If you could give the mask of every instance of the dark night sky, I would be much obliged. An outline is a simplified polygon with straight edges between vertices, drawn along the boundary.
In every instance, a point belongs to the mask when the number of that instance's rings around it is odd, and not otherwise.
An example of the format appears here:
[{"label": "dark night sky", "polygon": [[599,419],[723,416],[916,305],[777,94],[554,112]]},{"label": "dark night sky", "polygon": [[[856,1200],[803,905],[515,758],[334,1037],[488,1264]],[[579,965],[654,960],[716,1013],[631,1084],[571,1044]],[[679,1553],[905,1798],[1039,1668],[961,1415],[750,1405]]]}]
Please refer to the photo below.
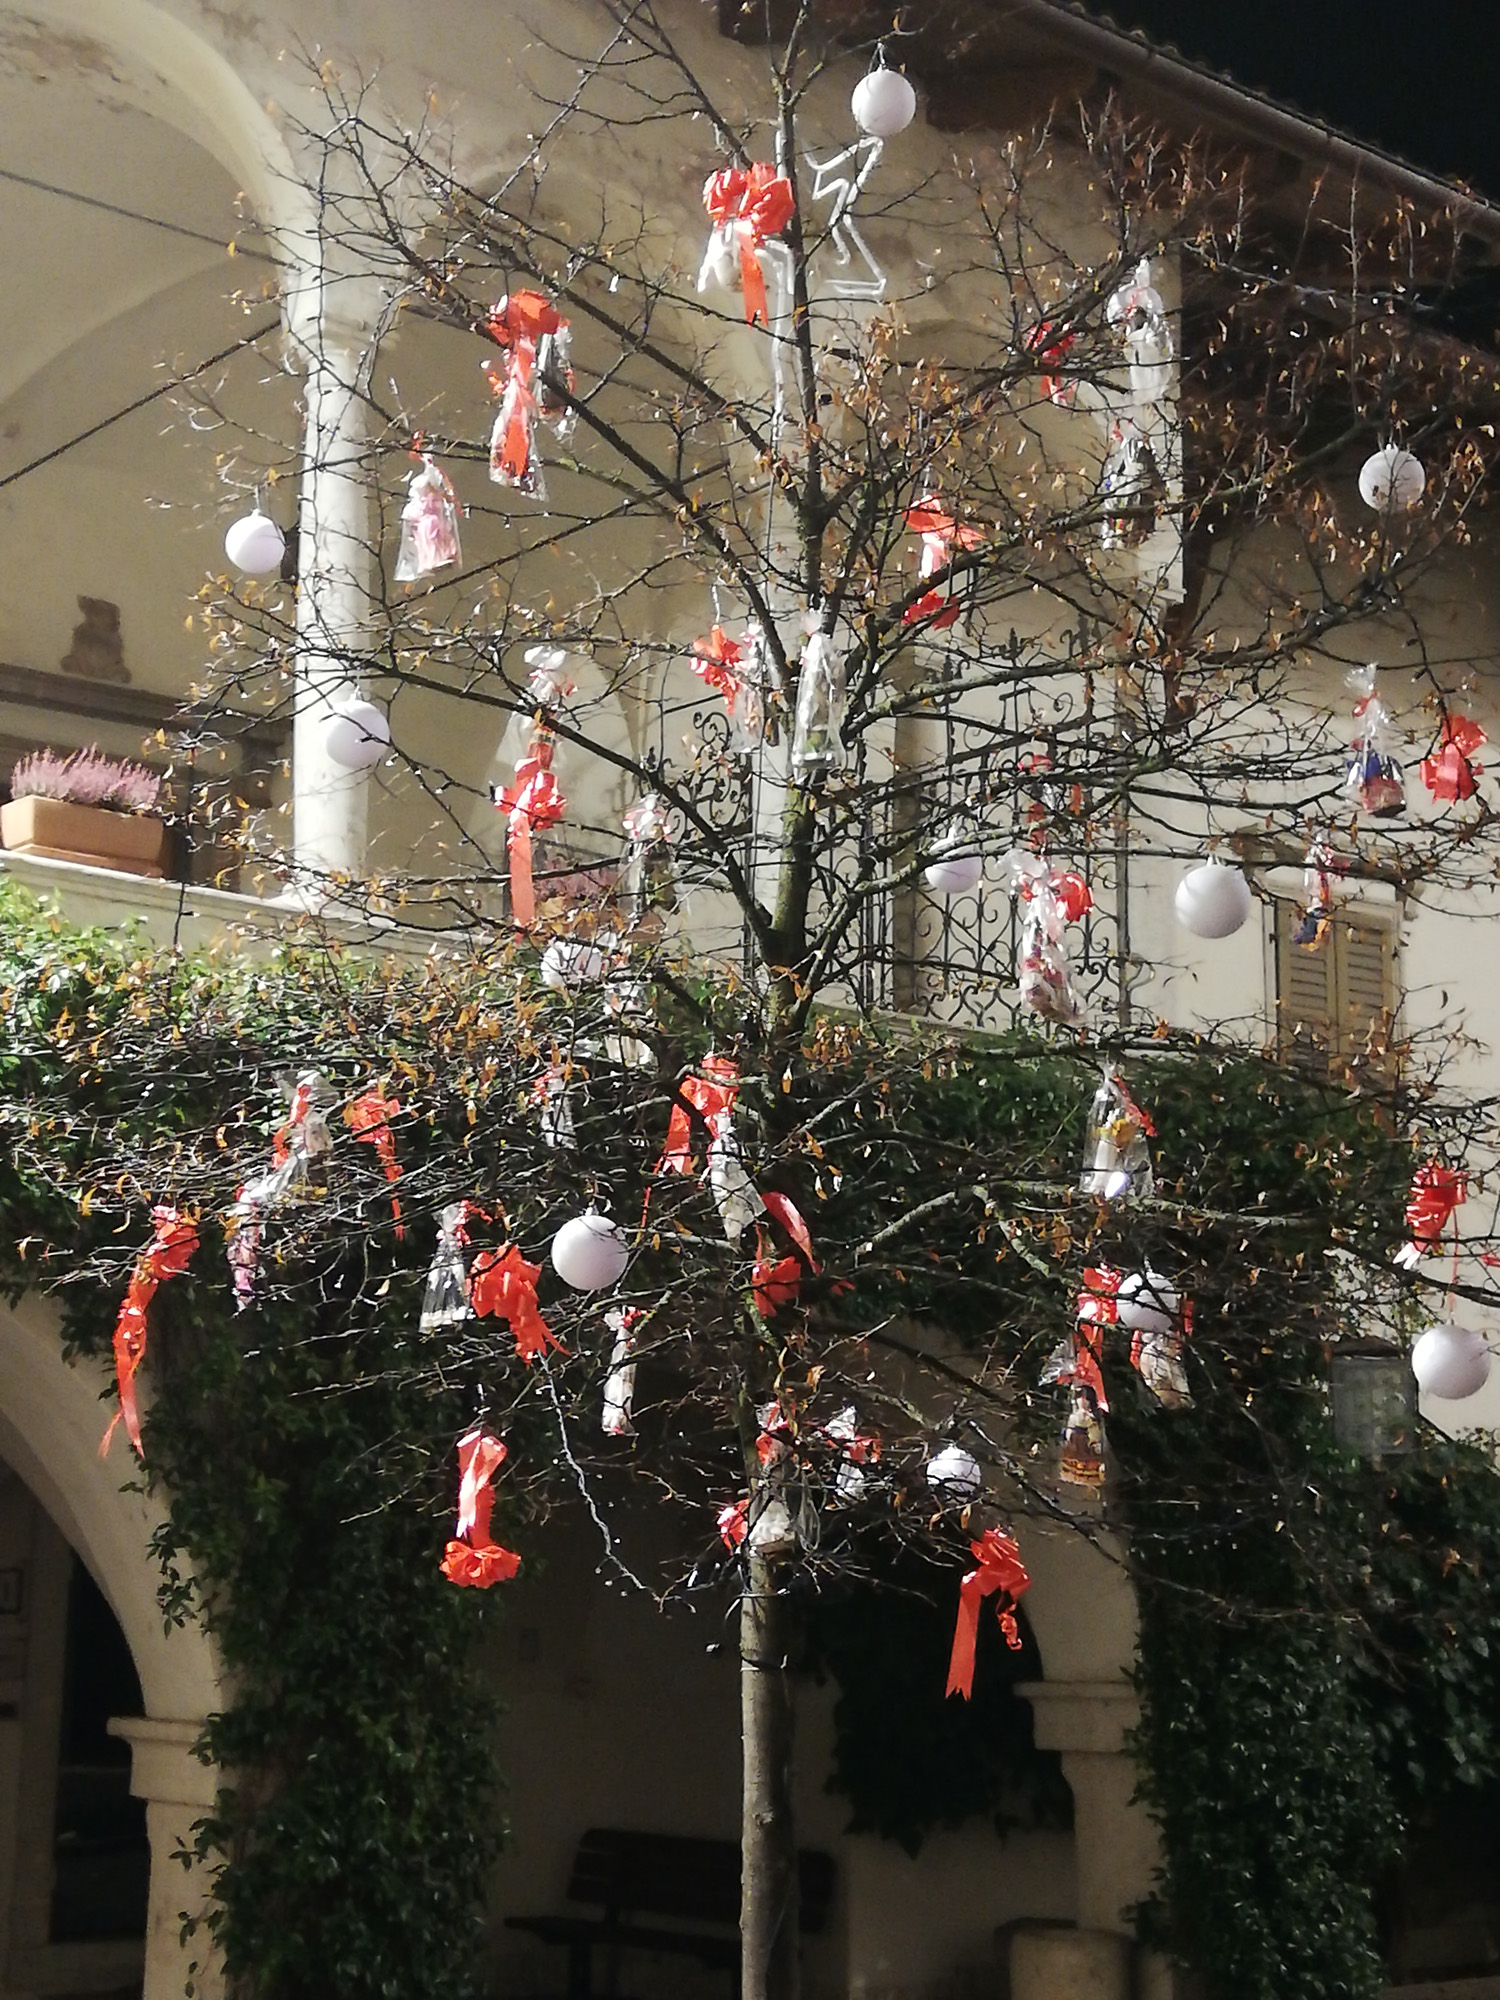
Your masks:
[{"label": "dark night sky", "polygon": [[1087,8],[1232,78],[1442,177],[1462,180],[1500,202],[1500,0],[1367,0],[1365,5],[1349,0],[1086,0]]}]

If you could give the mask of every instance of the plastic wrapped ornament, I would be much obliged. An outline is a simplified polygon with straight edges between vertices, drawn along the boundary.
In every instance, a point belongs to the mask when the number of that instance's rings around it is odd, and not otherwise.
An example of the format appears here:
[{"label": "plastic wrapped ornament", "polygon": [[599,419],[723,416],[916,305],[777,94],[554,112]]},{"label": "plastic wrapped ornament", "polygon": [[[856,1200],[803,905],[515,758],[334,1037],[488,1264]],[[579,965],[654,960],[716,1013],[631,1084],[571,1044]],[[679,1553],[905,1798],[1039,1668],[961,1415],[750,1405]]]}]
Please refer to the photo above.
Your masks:
[{"label": "plastic wrapped ornament", "polygon": [[236,520],[225,533],[224,546],[227,559],[243,573],[252,576],[264,576],[278,572],[286,549],[286,537],[280,526],[257,506],[251,513]]},{"label": "plastic wrapped ornament", "polygon": [[877,48],[875,66],[855,86],[851,100],[852,114],[861,131],[871,137],[881,140],[892,138],[908,128],[915,118],[917,107],[916,91],[903,73],[886,67],[883,49]]},{"label": "plastic wrapped ornament", "polygon": [[1072,981],[1071,970],[1063,940],[1067,917],[1065,903],[1049,874],[1021,888],[1026,901],[1019,948],[1018,977],[1020,1003],[1040,1018],[1071,1029],[1082,1025],[1086,1017],[1084,1005]]},{"label": "plastic wrapped ornament", "polygon": [[1103,1484],[1106,1474],[1104,1425],[1092,1390],[1086,1386],[1074,1384],[1059,1453],[1058,1476],[1065,1483],[1095,1490]]},{"label": "plastic wrapped ornament", "polygon": [[983,856],[971,845],[971,838],[956,821],[933,845],[931,859],[921,872],[924,886],[935,894],[951,895],[969,892],[977,887],[983,875]]},{"label": "plastic wrapped ornament", "polygon": [[1074,334],[1066,328],[1058,328],[1052,321],[1043,320],[1029,330],[1025,338],[1026,351],[1040,361],[1044,369],[1041,379],[1042,390],[1048,401],[1059,407],[1072,408],[1076,399],[1077,381],[1057,372],[1066,362],[1076,343]]},{"label": "plastic wrapped ornament", "polygon": [[708,1155],[708,1178],[711,1192],[728,1241],[737,1247],[747,1229],[765,1213],[765,1205],[744,1164],[738,1137],[734,1129],[732,1109],[725,1108],[705,1114],[712,1133]]},{"label": "plastic wrapped ornament", "polygon": [[764,1559],[773,1561],[788,1558],[796,1552],[798,1541],[795,1523],[784,1501],[777,1496],[767,1497],[749,1520],[746,1541],[751,1551]]},{"label": "plastic wrapped ornament", "polygon": [[844,655],[835,647],[833,635],[819,627],[804,642],[799,673],[791,760],[794,770],[804,779],[826,774],[840,767],[844,759],[842,732],[847,702]]},{"label": "plastic wrapped ornament", "polygon": [[502,298],[492,310],[487,328],[506,360],[486,359],[484,366],[500,403],[492,433],[489,463],[491,480],[545,500],[545,486],[533,436],[536,420],[546,421],[560,438],[571,430],[574,415],[570,401],[574,385],[570,359],[570,329],[542,293],[525,289]]},{"label": "plastic wrapped ornament", "polygon": [[440,1213],[438,1245],[428,1271],[418,1326],[422,1334],[435,1332],[463,1323],[471,1314],[465,1267],[466,1225],[469,1208],[465,1201],[445,1204]]},{"label": "plastic wrapped ornament", "polygon": [[567,1222],[556,1233],[551,1244],[551,1260],[559,1276],[575,1290],[592,1291],[611,1289],[622,1277],[629,1261],[629,1244],[621,1227],[592,1207],[582,1215]]},{"label": "plastic wrapped ornament", "polygon": [[1448,1321],[1428,1328],[1419,1338],[1412,1349],[1411,1367],[1422,1393],[1445,1400],[1465,1400],[1483,1388],[1491,1372],[1492,1357],[1483,1333]]},{"label": "plastic wrapped ornament", "polygon": [[552,1064],[535,1080],[531,1092],[531,1101],[539,1108],[539,1124],[544,1143],[552,1149],[575,1150],[577,1145],[576,1132],[567,1074],[562,1065]]},{"label": "plastic wrapped ornament", "polygon": [[1210,859],[1187,872],[1179,883],[1173,900],[1177,921],[1192,934],[1205,939],[1221,939],[1237,932],[1246,922],[1254,905],[1250,886],[1241,869]]},{"label": "plastic wrapped ornament", "polygon": [[633,1400],[636,1374],[634,1325],[642,1317],[639,1308],[612,1308],[605,1316],[605,1322],[613,1336],[609,1367],[604,1384],[601,1426],[606,1435],[616,1437],[633,1435]]},{"label": "plastic wrapped ornament", "polygon": [[1159,506],[1166,496],[1166,485],[1152,444],[1132,419],[1127,418],[1113,426],[1098,491],[1102,506],[1099,541],[1106,551],[1121,551],[1139,548],[1156,528]]},{"label": "plastic wrapped ornament", "polygon": [[1112,1066],[1105,1066],[1090,1109],[1085,1145],[1084,1164],[1079,1183],[1080,1192],[1111,1201],[1123,1199],[1133,1194],[1149,1195],[1155,1187],[1148,1138],[1155,1136],[1155,1125],[1133,1100]]},{"label": "plastic wrapped ornament", "polygon": [[459,527],[462,512],[450,481],[431,457],[425,456],[409,481],[408,494],[401,516],[401,539],[394,575],[397,582],[416,582],[461,563]]},{"label": "plastic wrapped ornament", "polygon": [[1394,726],[1389,712],[1376,689],[1377,670],[1373,665],[1351,669],[1345,683],[1356,696],[1353,712],[1354,730],[1344,787],[1355,796],[1361,812],[1371,818],[1387,818],[1401,815],[1406,803],[1400,768],[1389,753]]},{"label": "plastic wrapped ornament", "polygon": [[1298,920],[1292,932],[1292,944],[1315,951],[1326,937],[1333,913],[1334,903],[1332,879],[1333,855],[1325,844],[1315,841],[1309,848],[1305,861],[1303,877],[1303,900]]},{"label": "plastic wrapped ornament", "polygon": [[1122,1277],[1115,1300],[1118,1323],[1132,1334],[1131,1359],[1151,1396],[1164,1408],[1186,1408],[1192,1401],[1183,1358],[1183,1342],[1187,1329],[1188,1313],[1175,1286],[1169,1280],[1149,1269]]},{"label": "plastic wrapped ornament", "polygon": [[630,842],[624,875],[625,893],[632,921],[638,924],[652,908],[673,911],[679,906],[677,871],[673,845],[677,823],[671,807],[656,793],[648,793],[624,813],[622,823]]},{"label": "plastic wrapped ornament", "polygon": [[1406,513],[1421,500],[1426,486],[1425,469],[1412,453],[1394,444],[1388,444],[1370,456],[1361,468],[1358,484],[1361,497],[1368,508],[1383,514]]},{"label": "plastic wrapped ornament", "polygon": [[351,698],[339,702],[332,710],[324,726],[323,737],[325,750],[332,761],[349,770],[357,772],[371,769],[385,757],[391,746],[390,724],[384,712],[374,704],[362,698]]},{"label": "plastic wrapped ornament", "polygon": [[555,940],[547,946],[542,955],[539,971],[542,984],[554,991],[566,992],[579,987],[598,984],[605,978],[607,963],[604,951],[594,944],[573,940]]},{"label": "plastic wrapped ornament", "polygon": [[712,283],[742,292],[746,324],[769,326],[763,251],[767,243],[785,229],[795,212],[795,197],[790,181],[767,162],[754,162],[747,168],[733,165],[710,176],[703,187],[703,202],[713,226],[696,284],[700,294]]},{"label": "plastic wrapped ornament", "polygon": [[938,1498],[945,1503],[966,1504],[976,1499],[983,1487],[983,1473],[976,1459],[963,1446],[950,1442],[932,1455],[927,1462],[924,1471],[927,1484]]},{"label": "plastic wrapped ornament", "polygon": [[1483,727],[1467,715],[1448,714],[1443,717],[1437,747],[1420,763],[1420,774],[1431,796],[1436,800],[1454,802],[1473,797],[1484,768],[1473,761],[1473,755],[1487,740]]},{"label": "plastic wrapped ornament", "polygon": [[226,1249],[238,1311],[250,1306],[259,1272],[260,1250],[266,1217],[272,1210],[313,1190],[316,1176],[315,1164],[333,1150],[333,1136],[326,1117],[335,1095],[320,1071],[303,1071],[292,1085],[286,1119],[273,1136],[271,1164],[266,1171],[243,1184],[230,1211],[231,1233]]},{"label": "plastic wrapped ornament", "polygon": [[1114,293],[1105,311],[1109,323],[1118,329],[1129,368],[1132,399],[1139,404],[1156,404],[1168,398],[1172,385],[1171,364],[1176,351],[1162,296],[1153,284],[1150,260],[1142,257],[1133,276]]}]

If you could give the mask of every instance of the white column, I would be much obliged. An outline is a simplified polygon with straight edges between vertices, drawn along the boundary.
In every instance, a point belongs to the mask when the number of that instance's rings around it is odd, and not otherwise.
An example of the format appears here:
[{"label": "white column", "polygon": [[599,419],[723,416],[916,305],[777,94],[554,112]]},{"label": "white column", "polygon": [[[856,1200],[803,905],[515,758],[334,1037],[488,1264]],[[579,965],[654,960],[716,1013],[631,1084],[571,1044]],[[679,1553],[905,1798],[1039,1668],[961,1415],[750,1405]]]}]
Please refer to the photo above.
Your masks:
[{"label": "white column", "polygon": [[198,2000],[222,2000],[223,1971],[208,1931],[200,1929],[184,1943],[180,1936],[185,1917],[201,1915],[209,1902],[210,1884],[202,1866],[185,1867],[173,1856],[191,1844],[191,1826],[214,1809],[219,1778],[217,1770],[200,1762],[191,1752],[204,1727],[202,1721],[118,1717],[109,1722],[110,1733],[129,1741],[132,1753],[132,1794],[145,1800],[150,1854],[149,1892],[142,2000],[181,2000],[190,1980]]}]

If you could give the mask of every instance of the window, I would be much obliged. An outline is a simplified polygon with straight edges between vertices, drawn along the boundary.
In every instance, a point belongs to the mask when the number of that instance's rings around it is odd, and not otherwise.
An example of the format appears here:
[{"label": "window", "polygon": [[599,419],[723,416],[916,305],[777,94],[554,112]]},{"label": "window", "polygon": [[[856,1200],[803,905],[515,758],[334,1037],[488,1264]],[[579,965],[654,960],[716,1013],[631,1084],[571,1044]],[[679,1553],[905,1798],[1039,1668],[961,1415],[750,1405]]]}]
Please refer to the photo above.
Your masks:
[{"label": "window", "polygon": [[1279,903],[1275,928],[1276,1035],[1282,1055],[1321,1051],[1336,1063],[1381,1062],[1387,1052],[1398,1002],[1394,926],[1378,913],[1356,907],[1342,909],[1330,919],[1321,943],[1315,949],[1292,942],[1301,912],[1288,903]]}]

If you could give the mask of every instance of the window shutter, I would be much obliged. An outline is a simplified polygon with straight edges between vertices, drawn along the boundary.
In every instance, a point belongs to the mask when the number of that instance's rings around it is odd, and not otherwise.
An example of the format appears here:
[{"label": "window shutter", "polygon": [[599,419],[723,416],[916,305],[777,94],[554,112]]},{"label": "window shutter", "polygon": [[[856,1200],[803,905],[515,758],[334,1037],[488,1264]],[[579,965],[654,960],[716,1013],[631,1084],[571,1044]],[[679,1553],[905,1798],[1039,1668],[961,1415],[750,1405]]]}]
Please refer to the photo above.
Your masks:
[{"label": "window shutter", "polygon": [[1333,1058],[1355,1059],[1381,1055],[1397,1003],[1393,933],[1389,928],[1348,916],[1334,917],[1322,944],[1314,951],[1291,942],[1298,912],[1284,904],[1276,911],[1277,1039],[1283,1054],[1318,1049]]},{"label": "window shutter", "polygon": [[1389,1035],[1388,1012],[1394,1012],[1393,954],[1391,933],[1381,927],[1336,924],[1337,946],[1333,961],[1335,998],[1336,1048],[1351,1057],[1382,1051]]}]

